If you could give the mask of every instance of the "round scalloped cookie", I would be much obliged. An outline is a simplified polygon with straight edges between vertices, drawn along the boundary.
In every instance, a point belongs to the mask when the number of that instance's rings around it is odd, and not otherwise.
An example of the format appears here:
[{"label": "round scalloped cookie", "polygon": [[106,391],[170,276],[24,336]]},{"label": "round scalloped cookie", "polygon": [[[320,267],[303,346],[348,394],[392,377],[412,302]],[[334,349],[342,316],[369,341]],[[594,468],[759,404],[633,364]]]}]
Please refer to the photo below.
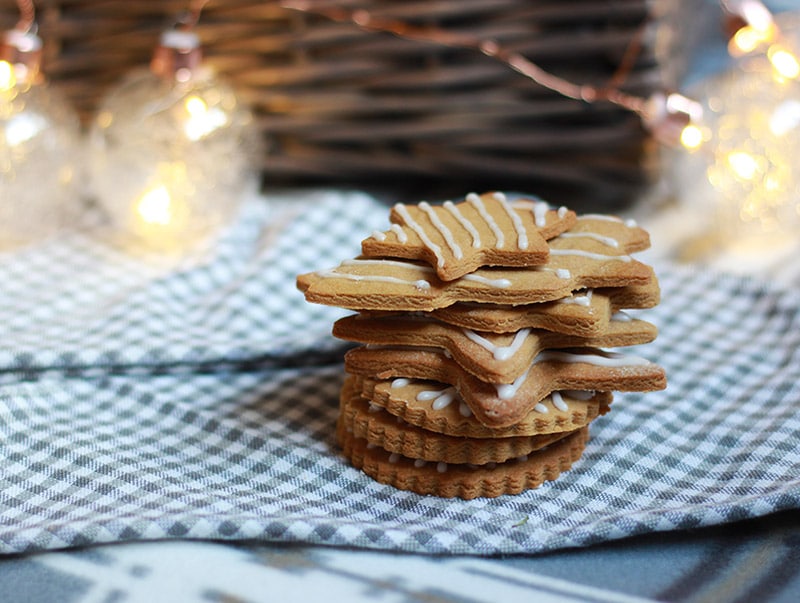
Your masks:
[{"label": "round scalloped cookie", "polygon": [[419,463],[399,455],[394,455],[378,447],[370,447],[364,439],[358,438],[348,432],[340,419],[337,428],[337,437],[345,456],[355,468],[359,469],[378,482],[418,494],[452,498],[472,499],[479,497],[496,497],[507,494],[518,494],[526,490],[539,487],[546,481],[554,480],[571,467],[582,455],[588,440],[588,428],[583,428],[545,448],[523,458],[495,464],[477,465],[434,463]]},{"label": "round scalloped cookie", "polygon": [[528,436],[515,436],[491,439],[456,437],[429,431],[412,425],[389,413],[377,405],[371,405],[368,401],[357,395],[348,398],[342,397],[341,414],[344,427],[356,437],[365,439],[368,444],[377,446],[391,453],[397,453],[409,458],[460,464],[468,463],[481,465],[492,462],[501,462],[527,455],[567,436],[571,432],[565,432]]}]

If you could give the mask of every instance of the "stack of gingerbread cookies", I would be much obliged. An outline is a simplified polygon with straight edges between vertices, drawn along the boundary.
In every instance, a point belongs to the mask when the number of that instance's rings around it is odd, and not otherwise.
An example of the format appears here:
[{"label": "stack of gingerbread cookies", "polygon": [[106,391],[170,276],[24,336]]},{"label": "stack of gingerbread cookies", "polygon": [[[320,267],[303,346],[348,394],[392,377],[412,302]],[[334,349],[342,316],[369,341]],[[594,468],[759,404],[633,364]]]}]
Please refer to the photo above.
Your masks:
[{"label": "stack of gingerbread cookies", "polygon": [[357,312],[335,323],[333,335],[360,344],[347,352],[336,437],[350,462],[378,481],[422,494],[466,498],[518,493],[556,478],[579,458],[588,442],[588,424],[609,410],[614,391],[652,391],[666,387],[664,369],[646,359],[615,349],[650,342],[656,337],[656,327],[623,311],[655,306],[660,292],[653,270],[630,255],[649,246],[649,235],[636,225],[612,216],[592,214],[579,216],[564,207],[557,209],[538,199],[508,197],[495,192],[440,204],[395,205],[390,212],[390,227],[363,240],[361,255],[336,267],[298,276],[297,284],[310,302],[339,306]]}]

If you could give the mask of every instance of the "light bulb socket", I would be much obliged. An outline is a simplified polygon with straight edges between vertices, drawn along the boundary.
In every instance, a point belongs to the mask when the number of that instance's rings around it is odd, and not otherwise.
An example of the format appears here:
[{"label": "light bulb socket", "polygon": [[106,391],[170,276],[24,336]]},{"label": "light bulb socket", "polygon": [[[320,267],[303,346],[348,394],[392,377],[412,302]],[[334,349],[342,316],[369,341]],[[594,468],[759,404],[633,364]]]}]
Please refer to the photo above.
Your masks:
[{"label": "light bulb socket", "polygon": [[42,55],[42,40],[35,34],[14,29],[6,31],[0,46],[0,60],[4,61],[13,66],[15,78],[18,83],[32,84],[39,78]]},{"label": "light bulb socket", "polygon": [[192,31],[170,30],[162,33],[159,45],[155,49],[150,66],[152,71],[160,77],[181,82],[190,80],[199,69],[202,63],[202,52],[198,36]]},{"label": "light bulb socket", "polygon": [[679,142],[681,133],[686,126],[700,121],[704,113],[701,104],[678,93],[656,93],[648,101],[644,117],[644,123],[655,139],[670,146],[675,146]]}]

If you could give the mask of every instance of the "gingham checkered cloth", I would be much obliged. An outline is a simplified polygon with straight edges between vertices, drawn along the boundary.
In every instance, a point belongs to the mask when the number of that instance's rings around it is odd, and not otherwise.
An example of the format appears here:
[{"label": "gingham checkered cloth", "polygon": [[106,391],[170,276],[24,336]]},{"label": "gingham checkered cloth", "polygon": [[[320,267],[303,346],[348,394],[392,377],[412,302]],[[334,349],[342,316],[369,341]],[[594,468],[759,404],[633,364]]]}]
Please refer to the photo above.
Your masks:
[{"label": "gingham checkered cloth", "polygon": [[338,454],[332,437],[342,376],[341,347],[328,333],[340,310],[307,304],[293,286],[296,273],[332,266],[356,253],[363,236],[387,225],[387,208],[363,194],[300,193],[273,205],[256,202],[246,207],[240,220],[209,253],[177,262],[134,260],[93,241],[89,233],[70,234],[45,245],[0,257],[0,372],[0,551],[6,553],[131,540],[173,538],[284,541],[435,553],[487,554],[535,552],[599,542],[637,534],[722,523],[800,506],[800,295],[761,283],[670,266],[657,266],[663,290],[663,304],[644,314],[661,328],[658,340],[636,351],[664,365],[671,381],[666,392],[618,395],[611,413],[595,421],[585,457],[557,481],[517,496],[462,501],[423,497],[379,484],[350,467]]}]

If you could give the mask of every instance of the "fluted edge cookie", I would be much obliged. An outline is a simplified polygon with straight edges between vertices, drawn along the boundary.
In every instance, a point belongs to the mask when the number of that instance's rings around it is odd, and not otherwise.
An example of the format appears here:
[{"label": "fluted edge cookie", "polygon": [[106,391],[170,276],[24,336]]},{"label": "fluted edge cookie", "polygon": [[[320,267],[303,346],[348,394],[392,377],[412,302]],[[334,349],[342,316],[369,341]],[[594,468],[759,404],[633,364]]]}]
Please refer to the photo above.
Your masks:
[{"label": "fluted edge cookie", "polygon": [[491,462],[502,462],[532,453],[564,437],[566,432],[557,432],[527,436],[514,436],[489,440],[485,439],[450,436],[426,430],[410,424],[358,395],[346,396],[342,395],[340,410],[345,428],[359,438],[365,439],[368,444],[378,446],[391,453],[400,454],[408,458],[452,464],[485,464]]},{"label": "fluted edge cookie", "polygon": [[379,380],[349,375],[345,386],[393,415],[400,417],[406,422],[426,430],[451,436],[488,439],[546,434],[557,432],[571,431],[585,426],[598,417],[608,413],[613,399],[612,392],[588,391],[564,391],[556,392],[534,404],[532,409],[518,421],[505,427],[490,427],[477,420],[454,387],[431,381],[408,379]]},{"label": "fluted edge cookie", "polygon": [[571,468],[582,455],[588,440],[588,428],[581,429],[540,450],[521,458],[494,464],[476,465],[421,462],[388,452],[377,446],[368,446],[366,440],[356,437],[345,428],[344,423],[340,418],[337,424],[337,438],[345,456],[354,467],[381,483],[422,495],[430,495],[447,498],[460,498],[468,500],[480,497],[492,498],[507,494],[516,494],[541,486],[544,482],[554,480]]},{"label": "fluted edge cookie", "polygon": [[531,411],[535,405],[554,391],[566,390],[619,391],[654,391],[666,388],[666,377],[662,367],[644,358],[596,349],[568,350],[548,350],[539,354],[527,371],[511,384],[496,384],[483,382],[463,369],[454,361],[438,350],[425,349],[371,348],[361,346],[348,351],[345,356],[345,368],[348,373],[381,379],[406,378],[436,381],[453,386],[478,420],[489,427],[504,427],[516,423]]}]

